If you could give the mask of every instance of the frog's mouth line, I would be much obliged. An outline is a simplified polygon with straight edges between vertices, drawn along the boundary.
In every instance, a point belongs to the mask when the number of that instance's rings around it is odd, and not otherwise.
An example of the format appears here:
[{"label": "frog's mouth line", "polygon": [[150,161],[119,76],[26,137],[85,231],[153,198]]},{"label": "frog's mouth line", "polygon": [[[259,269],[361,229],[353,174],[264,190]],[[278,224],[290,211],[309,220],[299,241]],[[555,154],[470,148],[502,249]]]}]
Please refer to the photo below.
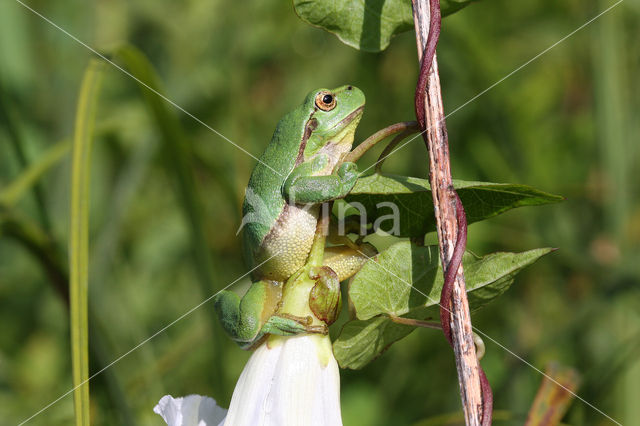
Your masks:
[{"label": "frog's mouth line", "polygon": [[358,108],[348,115],[334,126],[331,130],[336,129],[341,129],[345,127],[350,123],[357,117],[362,115],[364,107],[364,105],[363,105]]},{"label": "frog's mouth line", "polygon": [[351,146],[356,128],[359,121],[362,116],[364,105],[363,105],[352,112],[332,128],[335,132],[328,145],[335,146],[347,145]]}]

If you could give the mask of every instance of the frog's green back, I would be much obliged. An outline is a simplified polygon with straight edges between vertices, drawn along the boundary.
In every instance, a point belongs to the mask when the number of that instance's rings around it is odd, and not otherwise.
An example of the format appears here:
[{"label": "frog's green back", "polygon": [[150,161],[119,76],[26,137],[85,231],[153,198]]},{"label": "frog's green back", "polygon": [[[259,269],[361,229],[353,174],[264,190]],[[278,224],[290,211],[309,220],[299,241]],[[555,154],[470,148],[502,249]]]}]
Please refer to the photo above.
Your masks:
[{"label": "frog's green back", "polygon": [[243,206],[243,216],[247,221],[243,229],[243,249],[248,268],[254,268],[255,251],[259,249],[261,243],[274,225],[285,205],[285,201],[282,194],[282,187],[287,177],[295,166],[305,129],[305,124],[313,112],[313,106],[306,102],[286,115],[279,121],[271,140],[254,169],[251,175]]},{"label": "frog's green back", "polygon": [[270,143],[253,170],[245,196],[243,207],[243,249],[247,265],[253,271],[261,262],[272,261],[254,273],[254,277],[273,280],[285,280],[303,265],[312,243],[315,232],[319,205],[298,206],[286,204],[283,187],[294,168],[313,159],[315,155],[321,152],[327,163],[325,168],[314,173],[329,174],[343,155],[350,150],[356,126],[362,114],[365,98],[363,92],[352,86],[343,86],[332,90],[320,89],[310,92],[300,106],[286,115],[279,121]]}]

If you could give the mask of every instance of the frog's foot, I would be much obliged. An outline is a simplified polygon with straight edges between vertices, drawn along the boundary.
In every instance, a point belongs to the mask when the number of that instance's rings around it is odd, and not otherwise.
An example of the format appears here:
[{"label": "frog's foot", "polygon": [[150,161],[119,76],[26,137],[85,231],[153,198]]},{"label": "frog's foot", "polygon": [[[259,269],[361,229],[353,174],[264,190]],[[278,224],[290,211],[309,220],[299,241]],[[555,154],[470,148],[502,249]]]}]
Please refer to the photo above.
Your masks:
[{"label": "frog's foot", "polygon": [[309,272],[309,277],[317,282],[316,283],[309,294],[309,305],[315,316],[330,326],[336,320],[341,308],[341,298],[339,277],[334,270],[327,266],[323,266],[316,268],[312,268]]},{"label": "frog's foot", "polygon": [[311,316],[302,317],[284,313],[279,313],[270,317],[263,327],[261,331],[267,333],[284,336],[289,336],[306,333],[319,334],[328,334],[328,327],[325,325],[312,325],[313,319]]},{"label": "frog's foot", "polygon": [[[337,216],[332,214],[329,226],[329,231],[327,237],[327,241],[333,245],[345,245],[353,249],[362,248],[364,239],[368,236],[375,233],[372,223],[366,221],[364,216],[352,215],[338,218]],[[357,237],[355,242],[347,236],[354,233]],[[341,206],[338,210],[341,211]],[[344,213],[344,212],[341,213],[341,217]]]},{"label": "frog's foot", "polygon": [[355,251],[359,249],[360,247],[358,244],[345,235],[332,235],[331,232],[332,231],[330,228],[330,233],[327,239],[332,244],[336,246],[345,246]]}]

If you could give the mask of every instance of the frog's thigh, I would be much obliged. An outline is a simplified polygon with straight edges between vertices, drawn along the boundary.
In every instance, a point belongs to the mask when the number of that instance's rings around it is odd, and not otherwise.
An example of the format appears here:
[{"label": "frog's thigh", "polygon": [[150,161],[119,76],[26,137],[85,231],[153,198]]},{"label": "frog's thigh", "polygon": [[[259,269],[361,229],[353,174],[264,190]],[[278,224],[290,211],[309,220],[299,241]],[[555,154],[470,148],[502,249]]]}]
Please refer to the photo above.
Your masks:
[{"label": "frog's thigh", "polygon": [[360,246],[350,247],[345,245],[329,247],[325,248],[323,266],[329,266],[338,276],[339,281],[343,281],[354,275],[364,264],[369,259],[378,253],[372,245],[365,243]]},{"label": "frog's thigh", "polygon": [[223,291],[218,294],[214,301],[214,307],[226,332],[231,335],[234,340],[245,342],[249,342],[256,338],[265,322],[275,310],[277,300],[274,304],[274,291],[275,283],[268,281],[259,281],[252,284],[249,289],[241,299],[235,292],[227,291]]}]

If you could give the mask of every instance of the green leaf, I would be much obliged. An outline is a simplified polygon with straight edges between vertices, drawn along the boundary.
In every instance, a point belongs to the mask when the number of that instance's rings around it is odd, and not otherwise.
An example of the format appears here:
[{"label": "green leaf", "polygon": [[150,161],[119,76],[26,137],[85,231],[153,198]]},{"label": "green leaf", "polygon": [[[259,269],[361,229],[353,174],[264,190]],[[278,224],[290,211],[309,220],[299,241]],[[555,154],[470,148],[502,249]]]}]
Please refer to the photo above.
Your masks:
[{"label": "green leaf", "polygon": [[387,317],[380,316],[367,320],[353,320],[346,323],[343,327],[340,334],[333,344],[333,348],[334,354],[341,368],[359,369],[362,368],[382,354],[391,344],[405,337],[414,330],[414,327],[398,324],[393,322]]},{"label": "green leaf", "polygon": [[[420,247],[404,241],[393,245],[373,259],[368,261],[354,277],[349,288],[349,299],[353,306],[357,319],[346,324],[334,344],[334,352],[342,368],[360,368],[378,356],[393,343],[409,334],[414,328],[390,321],[389,316],[402,316],[421,320],[438,318],[438,304],[443,283],[443,276],[437,246]],[[462,257],[470,308],[478,309],[507,290],[518,272],[552,250],[551,248],[541,248],[519,253],[500,252],[481,257],[467,253]]]},{"label": "green leaf", "polygon": [[89,216],[90,158],[97,102],[102,74],[102,63],[93,59],[88,66],[83,79],[77,107],[72,153],[69,262],[70,268],[70,319],[75,418],[77,426],[90,425],[88,346],[88,310]]},{"label": "green leaf", "polygon": [[[435,230],[436,224],[429,181],[422,179],[402,176],[374,174],[358,179],[354,188],[344,200],[349,203],[361,203],[365,210],[367,223],[374,223],[380,218],[379,228],[387,232],[393,231],[394,222],[390,219],[385,220],[383,216],[393,213],[392,207],[381,205],[379,203],[391,203],[398,207],[398,227],[396,236],[403,237],[423,236],[427,233]],[[468,223],[484,220],[517,207],[540,205],[562,201],[563,197],[541,191],[525,185],[454,180],[453,183],[464,205]]]},{"label": "green leaf", "polygon": [[[385,49],[389,44],[392,37],[398,34],[414,28],[411,1],[407,0],[346,0],[342,1],[326,0],[293,0],[294,10],[302,20],[314,26],[319,27],[335,34],[343,43],[360,50],[372,52],[378,52]],[[466,6],[476,0],[441,0],[442,17],[448,15]]]},{"label": "green leaf", "polygon": [[[401,316],[410,311],[412,307],[423,305],[424,296],[413,290],[412,286],[433,298],[433,302],[437,303],[441,286],[442,275],[439,269],[439,256],[437,246],[418,247],[405,240],[393,245],[378,255],[372,260],[367,261],[354,277],[349,287],[349,298],[354,308],[358,319],[365,320],[381,314],[386,314],[394,316]],[[435,283],[440,283],[440,287],[433,288]]]}]

